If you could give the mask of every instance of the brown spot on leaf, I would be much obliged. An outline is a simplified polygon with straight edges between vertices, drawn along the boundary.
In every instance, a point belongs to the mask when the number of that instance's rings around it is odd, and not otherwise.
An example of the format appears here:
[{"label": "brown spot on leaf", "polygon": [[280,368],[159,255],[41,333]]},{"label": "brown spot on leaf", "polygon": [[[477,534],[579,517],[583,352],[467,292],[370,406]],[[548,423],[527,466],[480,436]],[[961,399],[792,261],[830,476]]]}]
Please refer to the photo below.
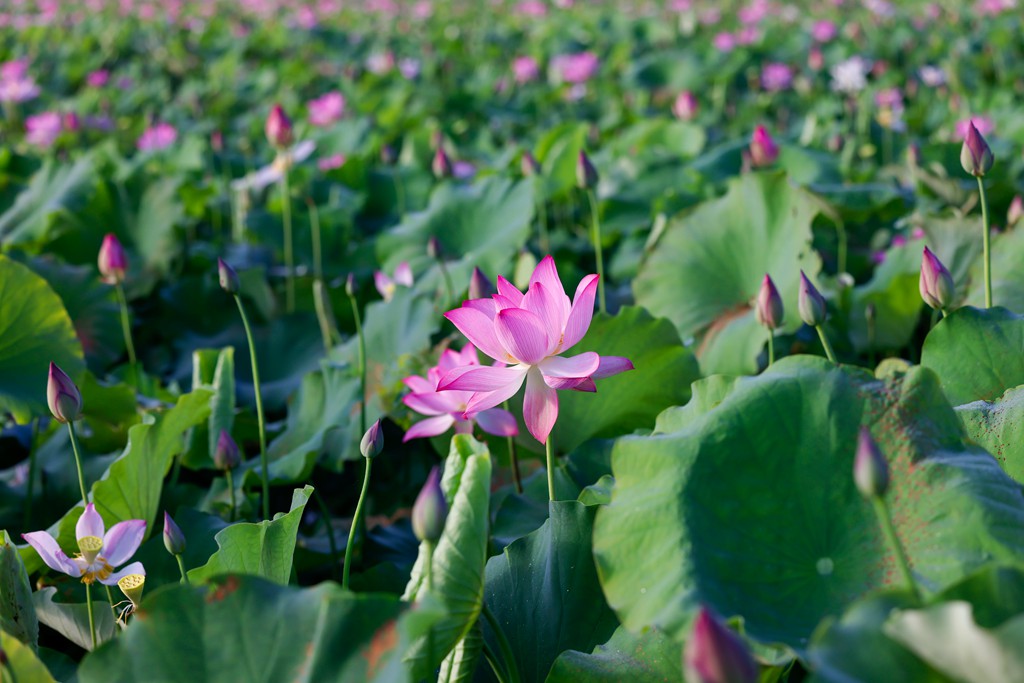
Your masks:
[{"label": "brown spot on leaf", "polygon": [[240,584],[239,578],[233,576],[229,576],[224,579],[223,583],[216,588],[212,593],[208,593],[206,599],[208,603],[219,602],[223,600],[229,595],[237,590]]},{"label": "brown spot on leaf", "polygon": [[398,637],[395,620],[390,620],[376,631],[369,645],[363,650],[362,655],[367,661],[368,665],[367,672],[367,677],[372,678],[385,655],[395,648],[398,642]]}]

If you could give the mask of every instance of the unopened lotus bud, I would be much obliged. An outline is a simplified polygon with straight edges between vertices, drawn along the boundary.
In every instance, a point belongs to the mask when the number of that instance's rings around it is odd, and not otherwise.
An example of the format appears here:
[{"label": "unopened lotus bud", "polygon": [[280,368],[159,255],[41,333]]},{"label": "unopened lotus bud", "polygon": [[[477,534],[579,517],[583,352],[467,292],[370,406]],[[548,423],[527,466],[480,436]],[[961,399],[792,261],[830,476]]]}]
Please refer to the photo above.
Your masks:
[{"label": "unopened lotus bud", "polygon": [[212,150],[217,153],[223,152],[224,144],[223,133],[218,130],[211,133],[210,142]]},{"label": "unopened lotus bud", "polygon": [[448,506],[440,485],[440,472],[436,465],[431,471],[427,480],[417,498],[412,509],[412,525],[414,533],[419,540],[431,543],[437,543],[443,533],[448,512]]},{"label": "unopened lotus bud", "polygon": [[771,135],[763,125],[758,125],[753,133],[749,150],[750,159],[753,166],[757,167],[761,167],[770,165],[776,161],[779,155],[779,149]]},{"label": "unopened lotus bud", "polygon": [[494,295],[497,291],[494,285],[478,267],[475,267],[471,277],[468,292],[468,299],[476,299],[489,298]]},{"label": "unopened lotus bud", "polygon": [[582,189],[591,190],[595,189],[599,180],[599,176],[596,169],[585,152],[581,150],[579,153],[576,168],[576,172],[577,186]]},{"label": "unopened lotus bud", "polygon": [[346,278],[345,287],[345,292],[348,297],[353,298],[356,294],[358,290],[358,286],[353,273],[349,273]]},{"label": "unopened lotus bud", "polygon": [[884,456],[867,428],[861,426],[859,434],[854,466],[854,480],[859,491],[866,498],[883,497],[887,489],[889,481],[888,464]]},{"label": "unopened lotus bud", "polygon": [[232,470],[240,464],[241,460],[241,454],[238,445],[226,430],[222,430],[219,435],[213,456],[214,463],[217,468],[225,471]]},{"label": "unopened lotus bud", "polygon": [[294,135],[292,123],[279,104],[275,104],[272,108],[266,121],[265,128],[265,133],[268,140],[272,146],[279,150],[285,149],[292,144]]},{"label": "unopened lotus bud", "polygon": [[164,518],[163,540],[165,547],[169,553],[176,556],[181,555],[185,552],[186,546],[186,540],[181,530],[165,510]]},{"label": "unopened lotus bud", "polygon": [[522,154],[520,162],[522,175],[525,177],[530,177],[538,175],[541,173],[541,165],[529,150],[524,150]]},{"label": "unopened lotus bud", "polygon": [[759,323],[772,330],[781,327],[783,321],[784,311],[782,299],[770,276],[766,274],[763,280],[756,300],[755,309],[756,318]]},{"label": "unopened lotus bud", "polygon": [[926,246],[923,252],[919,283],[919,290],[922,298],[927,305],[936,310],[948,310],[952,304],[955,293],[955,285],[951,274],[936,256]]},{"label": "unopened lotus bud", "polygon": [[1020,195],[1016,195],[1011,202],[1007,212],[1007,227],[1010,228],[1014,227],[1024,216],[1024,198]]},{"label": "unopened lotus bud", "polygon": [[685,121],[691,121],[696,117],[699,106],[696,96],[690,91],[685,91],[678,94],[675,99],[672,106],[672,111],[677,119]]},{"label": "unopened lotus bud", "polygon": [[360,444],[360,450],[363,456],[368,459],[372,459],[381,453],[384,445],[383,433],[380,418],[371,425],[362,438]]},{"label": "unopened lotus bud", "polygon": [[98,266],[103,281],[109,284],[117,284],[124,281],[127,268],[127,259],[122,246],[117,237],[112,233],[108,233],[104,238],[98,256]]},{"label": "unopened lotus bud", "polygon": [[145,574],[129,574],[118,580],[117,585],[128,599],[134,608],[138,610],[144,590],[145,580]]},{"label": "unopened lotus bud", "polygon": [[61,370],[55,363],[51,362],[49,366],[49,372],[47,388],[47,398],[48,406],[55,419],[63,423],[72,422],[78,419],[82,410],[82,398],[78,388],[66,373]]},{"label": "unopened lotus bud", "polygon": [[702,607],[693,624],[693,628],[684,650],[684,667],[687,683],[756,683],[759,675],[757,664],[745,643],[734,633],[715,618],[708,608]]},{"label": "unopened lotus bud", "polygon": [[427,246],[427,253],[430,258],[436,260],[442,257],[443,251],[439,241],[436,236],[432,236],[428,239]]},{"label": "unopened lotus bud", "polygon": [[962,146],[960,158],[963,169],[968,173],[977,177],[983,177],[991,168],[994,162],[994,157],[987,143],[972,122],[968,126],[968,131]]},{"label": "unopened lotus bud", "polygon": [[820,71],[824,66],[824,56],[820,48],[816,46],[810,48],[808,55],[808,68],[814,71]]},{"label": "unopened lotus bud", "polygon": [[220,286],[228,293],[233,294],[237,294],[240,290],[240,282],[236,271],[222,259],[218,257],[218,273]]},{"label": "unopened lotus bud", "polygon": [[800,277],[798,307],[800,316],[804,323],[810,326],[815,327],[822,325],[825,321],[827,312],[827,306],[824,298],[801,270]]},{"label": "unopened lotus bud", "polygon": [[443,148],[438,147],[433,158],[431,168],[435,177],[439,179],[446,179],[453,177],[453,168],[450,160]]}]

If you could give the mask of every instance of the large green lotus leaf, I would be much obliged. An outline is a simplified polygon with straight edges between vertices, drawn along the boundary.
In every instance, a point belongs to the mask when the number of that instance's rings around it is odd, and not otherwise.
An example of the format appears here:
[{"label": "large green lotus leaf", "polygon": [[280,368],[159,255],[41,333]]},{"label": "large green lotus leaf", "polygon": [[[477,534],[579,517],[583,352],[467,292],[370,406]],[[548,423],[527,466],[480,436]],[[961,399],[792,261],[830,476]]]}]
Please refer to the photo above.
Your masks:
[{"label": "large green lotus leaf", "polygon": [[6,634],[10,634],[34,650],[38,648],[38,620],[32,601],[32,591],[27,572],[20,556],[6,531],[0,531],[0,628]]},{"label": "large green lotus leaf", "polygon": [[1001,307],[986,309],[964,307],[955,311],[944,319],[929,333],[922,348],[921,365],[930,368],[939,376],[943,390],[951,403],[957,405],[979,401],[995,401],[1007,390],[1024,384],[1024,318]]},{"label": "large green lotus leaf", "polygon": [[404,658],[409,661],[415,679],[425,678],[438,667],[451,650],[470,633],[480,614],[484,599],[484,572],[487,559],[491,460],[488,448],[468,435],[455,435],[452,440],[442,480],[442,489],[449,504],[449,511],[443,534],[434,548],[432,562],[432,591],[426,589],[426,550],[422,543],[403,600],[421,600],[425,597],[434,597],[446,611],[445,616],[432,627],[430,632],[414,642]]},{"label": "large green lotus leaf", "polygon": [[984,562],[1020,556],[1024,548],[1024,499],[1019,488],[988,454],[965,445],[958,419],[943,397],[934,373],[919,367],[887,383],[814,357],[794,356],[777,362],[759,377],[738,379],[733,390],[717,405],[673,433],[620,439],[613,453],[613,502],[598,513],[594,545],[605,594],[627,629],[656,626],[677,637],[685,631],[699,602],[709,604],[723,615],[741,614],[752,637],[803,648],[814,626],[866,592],[898,581],[898,573],[870,505],[856,492],[851,473],[859,426],[868,425],[890,463],[892,483],[888,497],[897,531],[911,559],[916,579],[929,592],[958,580]]},{"label": "large green lotus leaf", "polygon": [[182,180],[173,176],[157,180],[143,189],[137,203],[122,207],[120,215],[124,217],[124,233],[128,235],[127,244],[132,245],[142,260],[144,269],[150,274],[165,274],[180,251],[182,242],[175,234],[175,227],[185,219],[184,207],[178,193]]},{"label": "large green lotus leaf", "polygon": [[459,642],[442,663],[437,679],[439,683],[468,683],[473,681],[484,642],[479,619],[472,629]]},{"label": "large green lotus leaf", "polygon": [[379,683],[410,680],[400,661],[404,645],[434,618],[418,609],[411,609],[392,595],[351,593],[330,582],[310,588],[285,587],[250,576],[221,576],[205,586],[169,586],[148,596],[121,636],[84,659],[78,673],[81,683],[126,683],[143,680],[165,683],[232,683],[242,680],[254,683],[375,681]]},{"label": "large green lotus leaf", "polygon": [[695,381],[691,387],[692,397],[689,402],[681,406],[675,406],[668,408],[658,415],[654,430],[654,434],[670,433],[682,430],[701,416],[714,408],[732,392],[738,379],[732,376],[722,375],[714,375]]},{"label": "large green lotus leaf", "polygon": [[[619,623],[603,598],[592,556],[591,537],[595,508],[575,501],[550,502],[549,519],[537,530],[509,545],[502,554],[488,560],[486,576],[486,603],[508,640],[523,683],[544,682],[558,654],[568,650],[589,651],[608,640]],[[495,649],[498,641],[488,625],[484,625],[485,636]]]},{"label": "large green lotus leaf", "polygon": [[85,207],[96,185],[96,176],[91,155],[83,155],[72,165],[49,160],[33,175],[27,187],[18,194],[16,200],[0,217],[0,242],[5,248],[15,245],[40,247],[51,237],[50,230],[57,215],[71,217]]},{"label": "large green lotus leaf", "polygon": [[542,165],[543,195],[546,199],[567,195],[576,187],[576,168],[579,152],[584,149],[587,131],[586,124],[575,122],[566,122],[557,126],[540,138],[534,152],[535,156]]},{"label": "large green lotus leaf", "polygon": [[646,156],[657,156],[666,155],[674,158],[691,157],[700,153],[706,141],[706,133],[704,128],[694,123],[665,119],[643,119],[620,132],[611,140],[605,149],[609,151],[608,160],[625,157],[634,158],[639,155]]},{"label": "large green lotus leaf", "polygon": [[35,274],[28,268],[0,254],[0,411],[10,411],[21,422],[25,422],[33,415],[47,414],[46,392],[49,362],[54,362],[74,380],[84,371],[83,351],[70,319],[61,300],[44,279]]},{"label": "large green lotus leaf", "polygon": [[634,683],[660,683],[683,680],[682,645],[656,629],[652,629],[640,634],[633,634],[620,625],[607,643],[597,646],[591,654],[572,650],[563,652],[556,660],[547,679],[548,683],[619,683],[623,681]]},{"label": "large green lotus leaf", "polygon": [[667,317],[675,324],[683,340],[696,339],[697,356],[705,373],[743,374],[757,371],[756,360],[766,342],[766,332],[756,324],[751,306],[766,272],[772,276],[788,311],[783,331],[793,332],[802,324],[796,312],[800,269],[813,278],[820,270],[820,259],[811,247],[811,222],[820,210],[820,201],[808,193],[791,185],[786,175],[778,173],[754,173],[732,180],[724,197],[703,203],[690,213],[671,222],[642,265],[633,285],[636,301],[657,316]]},{"label": "large green lotus leaf", "polygon": [[306,504],[313,492],[312,485],[294,491],[289,513],[276,515],[273,520],[264,520],[257,523],[237,523],[229,526],[218,533],[215,538],[219,549],[211,555],[208,563],[187,572],[191,582],[202,582],[222,573],[249,574],[259,576],[283,585],[288,583],[292,569],[292,562],[298,529]]},{"label": "large green lotus leaf", "polygon": [[[92,642],[87,604],[83,594],[78,598],[79,602],[67,603],[54,601],[54,597],[57,593],[57,587],[50,586],[32,593],[35,610],[40,622],[63,636],[85,650],[91,650]],[[107,603],[102,600],[99,591],[93,590],[93,604],[97,646],[113,638],[116,627],[112,613]]]},{"label": "large green lotus leaf", "polygon": [[1024,387],[1016,387],[1006,391],[1000,398],[992,402],[980,400],[957,406],[956,411],[962,422],[968,437],[991,453],[1009,475],[1019,482],[1024,483]]},{"label": "large green lotus leaf", "polygon": [[188,446],[182,457],[182,464],[193,469],[214,467],[212,459],[221,430],[230,433],[234,422],[235,402],[234,363],[234,348],[229,346],[219,350],[209,349],[198,350],[193,353],[193,366],[192,389],[203,389],[210,392],[210,415],[205,425],[201,425],[191,431],[188,437]]},{"label": "large green lotus leaf", "polygon": [[[858,352],[867,352],[870,348],[881,349],[900,349],[908,344],[917,326],[923,303],[919,290],[921,251],[920,243],[916,242],[895,246],[885,252],[885,259],[874,271],[869,281],[853,289],[848,324],[850,341]],[[867,306],[874,306],[875,312],[873,339],[868,326]]]},{"label": "large green lotus leaf", "polygon": [[33,649],[3,629],[0,633],[0,649],[4,654],[4,665],[5,677],[17,682],[28,681],[35,683],[55,683],[55,680],[46,667],[39,659]]}]

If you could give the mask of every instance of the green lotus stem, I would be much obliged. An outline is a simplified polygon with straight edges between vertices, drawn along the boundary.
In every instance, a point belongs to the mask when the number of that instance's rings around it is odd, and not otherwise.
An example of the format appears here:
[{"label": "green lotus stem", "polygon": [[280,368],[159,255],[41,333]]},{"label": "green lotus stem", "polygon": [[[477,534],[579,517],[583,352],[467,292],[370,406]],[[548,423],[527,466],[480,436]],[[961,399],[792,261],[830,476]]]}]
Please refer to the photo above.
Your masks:
[{"label": "green lotus stem", "polygon": [[313,255],[313,266],[314,278],[317,280],[322,280],[322,262],[321,229],[319,219],[318,210],[315,203],[311,197],[307,197],[306,201],[309,211],[312,247]]},{"label": "green lotus stem", "polygon": [[284,239],[284,255],[286,271],[286,313],[293,313],[295,308],[294,259],[293,248],[291,212],[290,203],[289,173],[286,166],[282,173],[279,183],[282,201],[282,212]]},{"label": "green lotus stem", "polygon": [[599,277],[598,286],[599,310],[603,313],[607,312],[605,293],[605,282],[603,256],[601,240],[601,231],[598,205],[596,195],[593,189],[588,189],[586,192],[590,204],[592,219],[592,240],[594,245],[597,273]]},{"label": "green lotus stem", "polygon": [[484,602],[482,605],[482,614],[496,637],[500,650],[508,671],[510,683],[519,683],[521,679],[517,664],[507,637],[497,619]]},{"label": "green lotus stem", "polygon": [[325,354],[329,354],[333,346],[334,334],[330,318],[330,312],[326,306],[330,306],[330,302],[324,302],[323,281],[320,279],[316,279],[313,284],[313,300]]},{"label": "green lotus stem", "polygon": [[551,434],[549,434],[545,444],[547,477],[549,492],[549,500],[553,502],[556,500],[554,482],[554,459]]},{"label": "green lotus stem", "polygon": [[365,338],[361,322],[358,306],[354,296],[350,295],[349,297],[352,309],[358,344],[358,362],[360,377],[360,433],[365,434],[367,428],[366,421],[366,403],[367,369]]},{"label": "green lotus stem", "polygon": [[36,418],[33,422],[29,453],[29,467],[23,525],[26,529],[31,528],[31,513],[33,504],[34,488],[34,482],[36,474],[36,453],[40,419]]},{"label": "green lotus stem", "polygon": [[774,331],[769,329],[768,344],[768,368],[774,363]]},{"label": "green lotus stem", "polygon": [[872,502],[881,527],[887,541],[897,560],[898,565],[909,590],[919,602],[921,597],[917,586],[910,569],[908,559],[904,549],[895,531],[886,501],[883,496],[873,496]]},{"label": "green lotus stem", "polygon": [[233,483],[233,478],[231,470],[227,469],[225,472],[227,486],[229,491],[230,503],[229,522],[233,523],[235,521],[236,513],[235,489]]},{"label": "green lotus stem", "polygon": [[[429,541],[424,541],[425,561],[425,580],[426,590],[428,594],[433,592],[433,578],[432,565],[434,549],[434,544]],[[433,627],[429,627],[427,633],[427,652],[428,662],[432,662],[433,658],[434,648]]]},{"label": "green lotus stem", "polygon": [[120,309],[120,314],[122,330],[125,342],[133,377],[133,382],[137,387],[139,383],[138,368],[136,355],[131,332],[129,309],[126,296],[122,284],[118,282],[115,287]]},{"label": "green lotus stem", "polygon": [[94,618],[93,605],[91,594],[91,586],[87,582],[85,585],[87,604],[87,609],[91,641],[91,650],[95,650],[97,644],[95,622]]},{"label": "green lotus stem", "polygon": [[262,476],[262,506],[264,519],[270,519],[269,500],[269,469],[266,445],[266,438],[265,419],[262,400],[255,343],[249,321],[242,301],[237,292],[234,297],[239,310],[247,338],[249,348],[257,412]]},{"label": "green lotus stem", "polygon": [[838,364],[838,362],[831,344],[825,331],[821,325],[817,325],[815,328],[818,334],[820,340],[825,351],[826,355],[831,362]]},{"label": "green lotus stem", "polygon": [[992,294],[990,231],[987,197],[982,176],[978,176],[977,179],[979,190],[982,215],[983,229],[983,248],[984,270],[985,298],[985,305],[987,309],[993,307]]},{"label": "green lotus stem", "polygon": [[351,562],[354,552],[356,531],[360,526],[364,506],[369,484],[372,463],[372,459],[364,458],[366,465],[362,487],[355,512],[350,529],[345,554],[343,569],[342,587],[348,590]]},{"label": "green lotus stem", "polygon": [[[518,455],[513,436],[506,436],[507,444],[512,471],[513,480],[516,492],[522,494],[523,490],[519,466]],[[503,404],[505,411],[509,411],[509,404],[507,400]]]},{"label": "green lotus stem", "polygon": [[73,421],[67,421],[73,452],[74,454],[83,506],[87,506],[88,502],[82,467],[80,451]]},{"label": "green lotus stem", "polygon": [[845,228],[845,223],[837,214],[834,219],[834,225],[836,230],[837,240],[837,273],[846,273],[848,253],[848,237]]},{"label": "green lotus stem", "polygon": [[331,570],[332,576],[335,575],[336,570],[339,560],[339,556],[333,532],[333,527],[331,523],[331,517],[329,509],[319,492],[318,489],[314,488],[313,495],[321,511],[321,515],[325,528],[327,534],[331,558]]},{"label": "green lotus stem", "polygon": [[181,577],[181,583],[186,585],[190,584],[182,556],[180,555],[175,555],[179,569]]}]

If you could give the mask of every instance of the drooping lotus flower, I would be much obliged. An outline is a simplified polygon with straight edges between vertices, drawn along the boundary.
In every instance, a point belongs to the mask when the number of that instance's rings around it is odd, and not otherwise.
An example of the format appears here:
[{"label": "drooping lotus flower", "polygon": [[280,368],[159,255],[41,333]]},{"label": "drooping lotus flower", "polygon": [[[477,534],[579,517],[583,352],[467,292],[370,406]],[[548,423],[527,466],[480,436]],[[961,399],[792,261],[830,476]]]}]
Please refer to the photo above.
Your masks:
[{"label": "drooping lotus flower", "polygon": [[414,282],[411,268],[408,262],[402,261],[396,268],[394,274],[394,278],[390,277],[382,271],[375,271],[374,276],[374,284],[378,291],[386,302],[391,300],[395,293],[397,285],[401,285],[407,287],[412,287]]},{"label": "drooping lotus flower", "polygon": [[468,343],[460,352],[448,348],[440,357],[438,365],[429,369],[426,376],[410,376],[403,379],[403,383],[413,392],[403,397],[403,403],[414,411],[430,417],[412,425],[403,438],[403,442],[416,438],[436,436],[445,432],[454,426],[456,433],[471,433],[474,420],[484,432],[497,436],[518,436],[518,427],[515,419],[508,411],[498,408],[490,408],[471,415],[466,415],[467,404],[474,396],[473,392],[452,390],[438,391],[437,387],[445,375],[450,371],[461,367],[480,366],[476,348]]},{"label": "drooping lotus flower", "polygon": [[39,554],[44,563],[50,568],[76,578],[80,578],[83,583],[91,584],[95,581],[111,586],[116,585],[122,577],[132,574],[146,575],[141,562],[134,562],[115,572],[116,567],[125,563],[137,550],[144,536],[146,525],[145,520],[129,520],[118,523],[106,531],[101,516],[96,511],[93,503],[89,503],[76,524],[76,538],[80,552],[73,558],[69,558],[51,535],[42,530],[21,535]]},{"label": "drooping lotus flower", "polygon": [[489,299],[469,300],[445,315],[479,350],[508,367],[470,366],[452,369],[442,379],[437,389],[477,392],[467,404],[467,416],[496,406],[516,394],[525,381],[526,385],[523,412],[528,431],[541,443],[546,443],[558,415],[557,389],[596,391],[593,380],[614,375],[634,367],[627,358],[585,352],[569,358],[561,356],[582,339],[591,324],[598,283],[598,275],[588,275],[579,284],[571,304],[559,278],[553,258],[549,255],[538,264],[531,277],[528,292],[524,294],[502,277],[498,277],[498,293]]}]

